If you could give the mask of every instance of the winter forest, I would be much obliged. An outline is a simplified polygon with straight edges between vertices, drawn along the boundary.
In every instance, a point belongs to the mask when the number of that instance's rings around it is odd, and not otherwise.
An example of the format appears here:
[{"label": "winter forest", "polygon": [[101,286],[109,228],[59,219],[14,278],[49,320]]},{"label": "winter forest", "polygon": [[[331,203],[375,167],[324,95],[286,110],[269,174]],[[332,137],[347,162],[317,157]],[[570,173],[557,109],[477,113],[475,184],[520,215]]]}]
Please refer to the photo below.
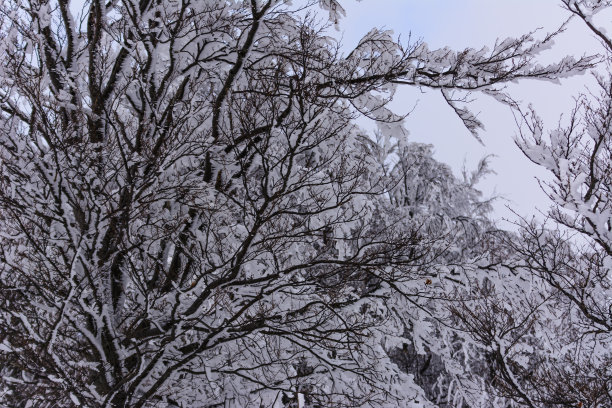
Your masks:
[{"label": "winter forest", "polygon": [[[512,38],[483,39],[482,48],[430,48],[425,39],[402,38],[375,26],[348,51],[340,39],[346,0],[0,0],[0,407],[215,408],[441,407],[445,408],[612,407],[612,69],[611,0],[557,0],[566,15],[554,31],[538,30]],[[410,141],[403,114],[389,107],[398,89],[411,88],[433,92],[476,139],[488,114],[471,110],[471,95],[485,95],[514,113],[515,127],[499,137],[513,138],[524,155],[551,175],[541,186],[548,198],[544,218],[516,217],[514,230],[493,222],[491,201],[480,192],[478,182],[494,169],[487,160],[460,176],[434,158],[432,145]],[[559,81],[580,76],[590,86],[572,97],[573,107],[554,122],[543,121],[536,108],[507,91],[510,83],[526,88],[539,80]],[[599,49],[546,62],[541,55],[548,49],[564,50],[563,33],[571,22],[598,40]]]}]

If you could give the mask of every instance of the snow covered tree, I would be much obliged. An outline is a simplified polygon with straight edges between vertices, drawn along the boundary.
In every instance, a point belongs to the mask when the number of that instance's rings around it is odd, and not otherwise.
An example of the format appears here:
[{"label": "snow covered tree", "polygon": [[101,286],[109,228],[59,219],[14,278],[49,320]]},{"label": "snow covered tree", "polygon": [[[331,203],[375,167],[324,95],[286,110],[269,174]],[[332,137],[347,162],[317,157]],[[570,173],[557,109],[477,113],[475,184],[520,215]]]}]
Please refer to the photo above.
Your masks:
[{"label": "snow covered tree", "polygon": [[501,255],[491,259],[491,264],[473,276],[460,304],[451,308],[462,330],[469,334],[466,340],[490,355],[491,367],[489,394],[516,406],[541,407],[602,407],[612,406],[612,266],[612,108],[612,75],[609,70],[612,59],[612,40],[601,18],[612,5],[611,1],[562,0],[564,7],[599,39],[604,49],[601,65],[593,71],[599,88],[577,98],[575,107],[556,128],[546,131],[543,122],[532,108],[526,109],[512,101],[521,126],[517,144],[530,160],[550,171],[551,181],[541,183],[552,203],[545,222],[523,220],[518,235],[504,234],[501,238]]},{"label": "snow covered tree", "polygon": [[[497,84],[522,78],[554,78],[587,68],[591,61],[566,58],[550,67],[535,64],[535,54],[551,40],[551,35],[537,42],[531,35],[497,42],[491,50],[430,50],[422,43],[400,44],[385,31],[371,30],[347,56],[317,18],[317,10],[326,10],[333,23],[344,13],[338,1],[291,1],[88,0],[80,13],[66,0],[4,0],[0,7],[0,271],[0,404],[11,406],[151,407],[156,406],[425,406],[427,397],[421,388],[390,359],[387,352],[410,336],[420,353],[425,346],[443,356],[454,351],[436,343],[428,311],[441,283],[457,281],[455,266],[474,256],[460,252],[470,247],[455,228],[479,217],[472,187],[441,175],[435,182],[413,174],[415,168],[441,170],[419,146],[406,147],[400,118],[385,107],[398,84],[439,89],[469,129],[479,125],[451,91],[494,90]],[[354,125],[360,115],[375,120],[395,151],[383,148]]]}]

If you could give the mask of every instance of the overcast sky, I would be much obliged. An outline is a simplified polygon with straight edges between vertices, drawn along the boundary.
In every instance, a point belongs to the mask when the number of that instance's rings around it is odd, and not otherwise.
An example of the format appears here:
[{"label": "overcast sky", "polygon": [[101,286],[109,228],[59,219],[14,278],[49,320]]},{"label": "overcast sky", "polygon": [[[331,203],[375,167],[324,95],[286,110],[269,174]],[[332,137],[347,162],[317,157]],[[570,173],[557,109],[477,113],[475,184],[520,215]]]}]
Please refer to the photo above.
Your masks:
[{"label": "overcast sky", "polygon": [[[481,157],[490,154],[497,155],[491,162],[496,175],[490,175],[480,186],[487,197],[496,194],[508,199],[496,201],[495,218],[516,218],[505,206],[510,206],[521,215],[528,216],[548,208],[548,200],[539,188],[536,177],[546,178],[547,174],[524,157],[513,141],[518,129],[509,108],[501,105],[489,97],[476,95],[476,101],[470,106],[487,127],[482,136],[485,146],[480,145],[464,127],[437,92],[406,88],[400,91],[391,106],[400,113],[407,113],[418,103],[406,122],[410,133],[409,140],[434,144],[437,159],[449,164],[458,175],[465,161],[467,169],[474,168]],[[344,45],[351,48],[374,26],[390,29],[406,41],[410,33],[413,39],[422,39],[431,49],[447,46],[459,50],[471,47],[493,46],[496,38],[515,37],[541,27],[542,34],[555,31],[570,15],[554,0],[363,0],[348,0],[344,3],[348,16],[339,23]],[[563,81],[560,85],[539,81],[524,81],[510,86],[509,91],[516,98],[533,104],[549,126],[556,124],[560,115],[574,104],[572,96],[585,89],[585,84],[592,83],[589,74]],[[557,39],[555,47],[542,57],[549,61],[566,54],[579,55],[599,52],[599,43],[576,21],[570,23],[566,32]],[[503,227],[511,227],[504,222]]]}]

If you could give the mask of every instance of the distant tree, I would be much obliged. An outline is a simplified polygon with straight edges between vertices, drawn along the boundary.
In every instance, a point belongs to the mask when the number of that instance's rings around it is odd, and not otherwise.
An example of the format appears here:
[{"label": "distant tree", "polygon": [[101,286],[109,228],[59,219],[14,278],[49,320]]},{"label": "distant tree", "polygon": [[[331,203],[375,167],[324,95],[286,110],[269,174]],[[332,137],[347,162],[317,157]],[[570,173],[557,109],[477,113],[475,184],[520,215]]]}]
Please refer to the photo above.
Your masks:
[{"label": "distant tree", "polygon": [[[530,35],[498,42],[491,50],[430,50],[422,43],[401,45],[385,31],[371,30],[347,56],[317,21],[315,2],[186,0],[87,2],[76,16],[68,1],[8,0],[0,8],[0,405],[30,407],[275,406],[424,406],[427,398],[411,377],[391,362],[386,352],[409,336],[421,351],[424,337],[430,349],[440,351],[428,319],[433,300],[428,291],[443,281],[452,282],[457,272],[448,265],[464,263],[455,229],[476,215],[445,204],[446,194],[470,201],[473,190],[432,174],[414,175],[410,157],[427,158],[427,154],[404,149],[401,118],[384,107],[399,84],[439,89],[470,130],[479,124],[450,91],[494,90],[494,85],[522,78],[554,78],[587,68],[591,61],[567,59],[546,67],[535,64],[535,55],[553,36],[537,41]],[[382,150],[353,123],[361,115],[375,120],[398,154]],[[344,11],[335,0],[320,1],[334,23]]]},{"label": "distant tree", "polygon": [[423,390],[427,398],[438,407],[490,406],[492,400],[485,386],[488,382],[487,374],[488,354],[477,348],[473,348],[474,343],[453,319],[449,309],[461,303],[465,289],[476,283],[471,281],[488,262],[492,250],[492,234],[497,230],[488,217],[491,210],[490,200],[483,200],[475,184],[490,171],[487,160],[483,159],[473,173],[464,172],[463,179],[457,179],[448,166],[434,160],[432,156],[432,146],[412,143],[398,150],[398,158],[391,171],[399,182],[391,192],[391,202],[404,208],[412,219],[420,220],[426,238],[443,237],[436,246],[444,248],[438,251],[434,266],[425,270],[421,277],[410,285],[403,285],[402,289],[404,296],[396,297],[402,301],[404,333],[395,346],[386,349],[392,361],[404,371],[413,375],[415,381]]}]

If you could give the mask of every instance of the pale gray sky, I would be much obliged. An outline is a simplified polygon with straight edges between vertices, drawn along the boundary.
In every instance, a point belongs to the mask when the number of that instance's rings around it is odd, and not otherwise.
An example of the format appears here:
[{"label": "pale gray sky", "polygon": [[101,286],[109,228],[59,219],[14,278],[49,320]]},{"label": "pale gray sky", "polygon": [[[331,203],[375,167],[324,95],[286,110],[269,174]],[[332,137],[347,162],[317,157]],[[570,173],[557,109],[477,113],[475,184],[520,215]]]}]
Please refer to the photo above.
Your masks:
[{"label": "pale gray sky", "polygon": [[[409,33],[415,39],[422,39],[431,49],[447,46],[460,50],[469,47],[477,48],[493,45],[496,38],[515,37],[538,28],[542,28],[542,33],[553,31],[563,23],[569,15],[555,0],[361,0],[348,0],[344,2],[348,17],[339,22],[344,44],[348,47],[354,46],[362,35],[375,26],[390,29],[407,41]],[[536,207],[545,211],[549,204],[534,177],[546,178],[546,173],[525,158],[513,141],[517,128],[509,108],[501,105],[489,97],[476,95],[477,99],[471,106],[474,112],[480,112],[479,118],[484,122],[486,129],[481,136],[486,146],[480,145],[462,125],[437,92],[406,88],[398,93],[391,106],[400,113],[407,113],[418,102],[417,106],[405,123],[410,131],[409,140],[430,143],[435,146],[436,158],[448,164],[459,175],[464,162],[468,168],[474,168],[479,159],[488,154],[497,155],[491,162],[496,175],[491,175],[480,186],[486,196],[494,194],[505,196],[509,201],[498,200],[495,209],[495,217],[516,218],[505,206],[509,205],[522,215],[528,216],[536,213]],[[560,115],[573,105],[572,96],[585,89],[585,84],[593,84],[589,74],[563,81],[561,85],[538,81],[523,81],[508,88],[513,97],[533,104],[549,126],[556,124]],[[554,48],[542,57],[548,61],[566,54],[579,55],[600,52],[599,43],[576,21],[570,23],[566,32],[559,37]]]}]

